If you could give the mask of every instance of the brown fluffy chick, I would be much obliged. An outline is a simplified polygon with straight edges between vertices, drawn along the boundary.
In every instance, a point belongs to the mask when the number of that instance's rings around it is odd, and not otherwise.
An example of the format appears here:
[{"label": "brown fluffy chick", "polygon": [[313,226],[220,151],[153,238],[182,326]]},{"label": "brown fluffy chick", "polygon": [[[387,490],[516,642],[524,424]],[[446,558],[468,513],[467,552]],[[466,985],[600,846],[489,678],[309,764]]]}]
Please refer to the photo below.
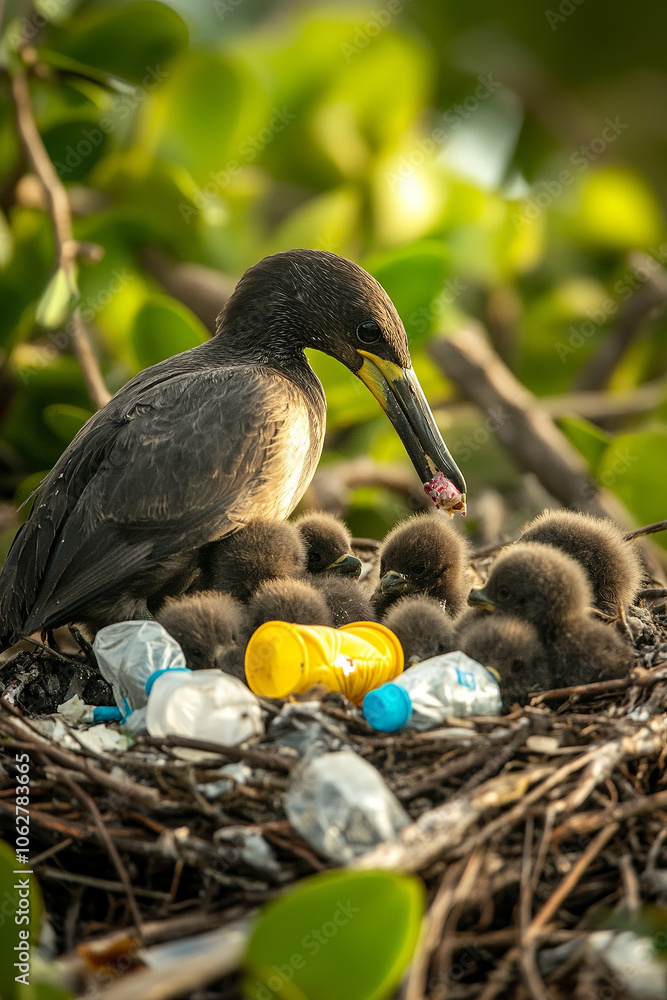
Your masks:
[{"label": "brown fluffy chick", "polygon": [[334,628],[355,622],[375,620],[375,611],[370,598],[355,578],[331,576],[327,573],[311,577],[311,583],[324,598],[328,606]]},{"label": "brown fluffy chick", "polygon": [[397,635],[403,648],[406,667],[438,655],[458,649],[455,624],[445,613],[440,602],[433,598],[422,595],[402,597],[389,607],[381,622]]},{"label": "brown fluffy chick", "polygon": [[626,675],[630,665],[630,651],[617,633],[587,616],[593,600],[592,591],[586,575],[580,564],[563,552],[551,546],[534,542],[519,542],[509,548],[495,561],[484,589],[470,591],[469,604],[486,608],[499,616],[513,616],[534,626],[546,650],[548,666],[553,673],[551,686],[566,686]]},{"label": "brown fluffy chick", "polygon": [[466,541],[456,530],[445,515],[419,514],[409,517],[394,528],[385,538],[380,551],[380,583],[373,596],[373,603],[380,618],[399,597],[421,594],[435,599],[443,605],[446,614],[453,618],[464,608],[468,591],[467,577],[468,553]]},{"label": "brown fluffy chick", "polygon": [[306,569],[306,548],[301,535],[294,525],[286,522],[273,522],[256,519],[235,533],[205,547],[200,554],[200,578],[195,585],[197,589],[207,590],[212,589],[228,593],[246,603],[265,580],[301,577]]},{"label": "brown fluffy chick", "polygon": [[459,648],[473,659],[497,672],[505,709],[509,710],[515,703],[522,705],[528,703],[528,692],[546,690],[552,687],[553,676],[547,665],[546,652],[533,625],[510,616],[487,615],[460,632]]},{"label": "brown fluffy chick", "polygon": [[595,606],[605,614],[625,620],[627,609],[634,601],[640,588],[643,572],[639,552],[635,545],[625,539],[623,531],[610,519],[594,517],[588,514],[567,510],[548,511],[543,512],[523,529],[520,541],[545,543],[552,545],[577,560],[587,572],[593,591]]},{"label": "brown fluffy chick", "polygon": [[351,552],[351,536],[345,524],[335,516],[325,512],[313,512],[304,515],[293,523],[300,534],[306,546],[307,564],[307,572],[311,574],[334,574],[359,578],[362,568],[361,561]]},{"label": "brown fluffy chick", "polygon": [[244,610],[241,604],[229,595],[215,591],[204,591],[199,593],[167,599],[156,615],[157,619],[182,647],[188,668],[195,670],[219,668],[227,651],[239,642],[244,628]]},{"label": "brown fluffy chick", "polygon": [[307,581],[295,579],[277,579],[263,582],[244,609],[245,619],[240,640],[237,646],[227,651],[223,658],[222,669],[245,681],[245,669],[244,665],[245,649],[250,638],[259,626],[269,621],[279,620],[296,624],[333,626],[332,615],[324,596]]}]

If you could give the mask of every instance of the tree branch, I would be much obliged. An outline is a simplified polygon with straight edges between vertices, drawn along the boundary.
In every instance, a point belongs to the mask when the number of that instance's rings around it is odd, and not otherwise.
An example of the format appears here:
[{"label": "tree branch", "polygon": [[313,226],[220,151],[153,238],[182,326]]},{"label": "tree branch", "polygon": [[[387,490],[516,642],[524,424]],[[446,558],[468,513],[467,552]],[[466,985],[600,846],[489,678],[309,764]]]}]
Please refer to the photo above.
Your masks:
[{"label": "tree branch", "polygon": [[[11,75],[11,92],[15,107],[17,129],[30,167],[39,179],[44,190],[48,213],[51,220],[55,241],[57,264],[72,279],[70,284],[75,285],[75,263],[80,251],[79,245],[73,237],[70,206],[67,193],[56,172],[40,136],[33,113],[27,77],[22,70]],[[79,309],[75,308],[72,314],[72,347],[82,372],[91,401],[99,410],[111,397],[105,384]]]}]

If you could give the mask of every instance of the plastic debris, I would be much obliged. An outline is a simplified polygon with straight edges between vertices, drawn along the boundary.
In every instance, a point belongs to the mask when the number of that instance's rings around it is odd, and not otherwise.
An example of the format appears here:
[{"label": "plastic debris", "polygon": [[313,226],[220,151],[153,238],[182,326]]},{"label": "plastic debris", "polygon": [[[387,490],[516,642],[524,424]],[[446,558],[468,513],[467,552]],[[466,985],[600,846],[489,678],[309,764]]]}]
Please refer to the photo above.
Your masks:
[{"label": "plastic debris", "polygon": [[447,716],[498,715],[502,710],[502,698],[497,680],[489,670],[459,650],[437,656],[411,667],[399,677],[366,694],[363,703],[364,716],[371,726],[379,731],[391,732],[403,727],[415,730],[430,729],[441,723]]},{"label": "plastic debris", "polygon": [[262,835],[257,831],[250,830],[242,825],[219,828],[212,837],[223,855],[223,860],[232,868],[236,868],[242,862],[261,875],[268,876],[273,879],[283,880],[285,876],[283,869],[276,859],[274,852]]},{"label": "plastic debris", "polygon": [[93,643],[93,650],[103,677],[111,684],[116,702],[126,719],[133,710],[145,706],[147,702],[145,687],[147,679],[156,671],[167,669],[186,669],[185,657],[180,646],[159,622],[155,620],[120,622],[100,629]]},{"label": "plastic debris", "polygon": [[339,752],[322,754],[294,770],[284,801],[287,815],[292,825],[309,844],[332,860],[342,864],[347,863],[379,844],[394,839],[402,828],[409,823],[409,817],[376,769],[352,750],[347,749]]},{"label": "plastic debris", "polygon": [[79,695],[75,694],[65,702],[58,706],[58,712],[71,726],[78,726],[87,724],[120,721],[123,716],[119,708],[112,706],[92,706],[87,704]]},{"label": "plastic debris", "polygon": [[146,683],[148,697],[146,720],[148,732],[157,737],[173,734],[229,745],[237,745],[252,737],[263,734],[261,708],[256,698],[241,681],[217,669],[195,671],[167,668],[152,675]]},{"label": "plastic debris", "polygon": [[374,622],[359,622],[336,629],[325,626],[295,625],[280,621],[271,621],[262,625],[254,632],[247,646],[245,660],[246,677],[251,690],[266,697],[283,698],[291,694],[302,693],[317,683],[341,693],[354,704],[360,704],[366,692],[399,675],[403,669],[403,650],[397,637],[386,627]]},{"label": "plastic debris", "polygon": [[268,734],[275,743],[312,755],[316,752],[324,752],[342,749],[349,741],[345,728],[327,716],[321,711],[319,702],[309,701],[297,703],[286,703],[272,721],[269,727]]},{"label": "plastic debris", "polygon": [[198,789],[207,799],[214,800],[223,795],[228,794],[234,790],[236,784],[246,784],[253,775],[253,770],[248,764],[241,762],[235,762],[221,766],[216,773],[220,776],[218,780],[211,781],[196,785]]}]

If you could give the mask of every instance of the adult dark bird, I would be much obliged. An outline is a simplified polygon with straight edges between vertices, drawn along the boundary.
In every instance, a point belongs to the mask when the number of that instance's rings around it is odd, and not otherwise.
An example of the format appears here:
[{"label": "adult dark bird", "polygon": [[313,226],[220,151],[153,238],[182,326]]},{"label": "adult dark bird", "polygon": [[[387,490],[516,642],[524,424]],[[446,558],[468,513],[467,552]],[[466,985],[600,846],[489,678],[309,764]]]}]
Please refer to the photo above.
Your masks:
[{"label": "adult dark bird", "polygon": [[612,629],[589,617],[593,601],[592,590],[582,566],[565,553],[551,546],[535,542],[519,542],[507,549],[494,563],[485,587],[471,591],[468,601],[471,606],[487,608],[494,615],[515,617],[534,626],[546,651],[548,665],[553,674],[551,687],[564,686],[623,676],[628,673],[631,657],[629,648]]},{"label": "adult dark bird", "polygon": [[639,551],[632,542],[627,541],[622,530],[611,520],[569,510],[545,510],[522,530],[521,541],[542,543],[554,546],[577,560],[584,568],[592,586],[595,605],[600,611],[612,617],[620,617],[624,622],[627,610],[634,601],[640,588],[643,572]]},{"label": "adult dark bird", "polygon": [[92,628],[131,618],[149,597],[196,573],[201,548],[238,530],[256,517],[282,521],[292,512],[312,477],[323,447],[325,396],[303,350],[314,347],[342,362],[370,388],[392,421],[423,483],[440,472],[465,494],[465,481],[443,442],[413,370],[404,328],[389,297],[375,280],[354,263],[322,250],[293,250],[263,259],[244,274],[219,317],[217,334],[209,341],[147,369],[128,382],[80,431],[41,486],[29,518],[17,534],[0,579],[0,648],[6,648],[24,634],[70,622],[83,622]]},{"label": "adult dark bird", "polygon": [[527,704],[529,692],[547,690],[552,687],[553,676],[548,666],[546,652],[535,627],[530,623],[511,616],[499,616],[494,614],[485,616],[461,631],[458,648],[483,665],[491,668],[498,674],[504,706],[508,709],[517,702],[521,705]]},{"label": "adult dark bird", "polygon": [[458,648],[457,641],[456,628],[452,620],[444,611],[440,601],[423,595],[401,597],[391,605],[381,621],[396,634],[403,648],[406,667],[415,663]]},{"label": "adult dark bird", "polygon": [[295,526],[288,522],[255,519],[244,527],[220,540],[203,547],[200,551],[200,574],[193,585],[195,589],[214,590],[228,593],[246,603],[264,581],[271,579],[299,577],[305,572],[307,559],[306,547],[303,538]]},{"label": "adult dark bird", "polygon": [[395,527],[384,540],[380,552],[380,583],[373,596],[374,605],[379,616],[383,615],[392,603],[402,596],[421,594],[434,598],[442,603],[447,614],[453,618],[464,608],[469,588],[467,581],[468,551],[465,539],[459,534],[445,515],[418,514],[409,517]]},{"label": "adult dark bird", "polygon": [[245,619],[244,610],[241,604],[228,594],[211,590],[193,594],[168,598],[156,615],[157,619],[179,644],[185,655],[187,666],[192,670],[219,668],[222,664],[224,655],[241,640]]},{"label": "adult dark bird", "polygon": [[351,551],[351,536],[345,524],[338,518],[326,512],[310,512],[297,519],[294,523],[305,543],[307,552],[307,572],[311,574],[331,574],[351,576],[355,578],[360,576],[362,567],[361,562]]}]

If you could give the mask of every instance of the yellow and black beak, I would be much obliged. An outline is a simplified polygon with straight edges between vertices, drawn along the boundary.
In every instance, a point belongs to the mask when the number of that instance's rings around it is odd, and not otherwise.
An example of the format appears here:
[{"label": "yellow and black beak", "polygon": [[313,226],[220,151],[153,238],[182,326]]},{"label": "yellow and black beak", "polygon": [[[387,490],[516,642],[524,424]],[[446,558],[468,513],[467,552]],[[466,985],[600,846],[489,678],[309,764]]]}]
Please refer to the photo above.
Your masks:
[{"label": "yellow and black beak", "polygon": [[483,589],[472,589],[468,597],[468,604],[473,607],[479,608],[490,612],[494,611],[495,605]]},{"label": "yellow and black beak", "polygon": [[405,593],[409,586],[408,580],[401,574],[395,571],[389,571],[381,578],[380,585],[380,590],[383,596],[397,596]]},{"label": "yellow and black beak", "polygon": [[365,359],[356,374],[372,392],[393,424],[422,482],[427,483],[438,473],[443,473],[462,494],[462,510],[465,514],[466,483],[462,474],[444,443],[420,384],[412,368],[405,369],[394,363],[364,350],[358,349],[358,353]]},{"label": "yellow and black beak", "polygon": [[362,568],[361,562],[358,558],[351,554],[343,554],[328,566],[326,567],[324,572],[333,573],[337,575],[348,575],[357,578],[360,576]]}]

